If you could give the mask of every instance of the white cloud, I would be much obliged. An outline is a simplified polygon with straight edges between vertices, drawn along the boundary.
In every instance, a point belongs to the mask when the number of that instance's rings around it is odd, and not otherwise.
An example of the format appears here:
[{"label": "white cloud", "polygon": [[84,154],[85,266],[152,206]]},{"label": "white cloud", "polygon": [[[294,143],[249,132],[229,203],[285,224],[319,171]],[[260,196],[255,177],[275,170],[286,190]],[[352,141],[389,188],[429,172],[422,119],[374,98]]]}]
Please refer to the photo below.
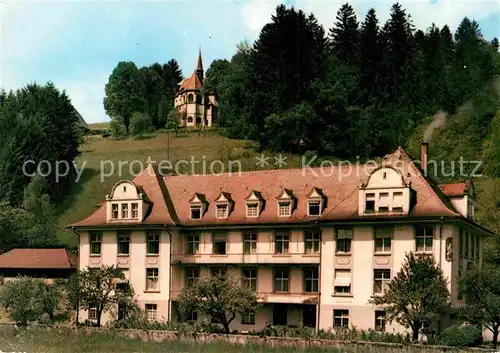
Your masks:
[{"label": "white cloud", "polygon": [[250,31],[259,33],[263,26],[271,20],[271,15],[274,14],[276,7],[282,2],[273,0],[268,1],[262,0],[264,1],[259,1],[247,2],[242,5],[241,13],[245,24]]}]

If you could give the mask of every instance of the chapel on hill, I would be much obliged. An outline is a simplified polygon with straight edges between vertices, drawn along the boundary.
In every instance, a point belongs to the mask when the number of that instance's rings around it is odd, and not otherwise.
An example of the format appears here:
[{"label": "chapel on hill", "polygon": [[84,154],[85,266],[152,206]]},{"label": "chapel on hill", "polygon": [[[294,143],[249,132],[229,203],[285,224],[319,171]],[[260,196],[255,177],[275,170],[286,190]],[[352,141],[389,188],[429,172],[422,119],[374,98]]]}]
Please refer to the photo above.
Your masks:
[{"label": "chapel on hill", "polygon": [[183,127],[199,127],[204,126],[211,127],[216,119],[217,115],[217,111],[219,104],[216,99],[215,92],[204,92],[204,74],[201,50],[200,48],[196,68],[190,77],[184,79],[180,82],[178,91],[174,97],[174,106],[178,111],[183,113],[179,123]]}]

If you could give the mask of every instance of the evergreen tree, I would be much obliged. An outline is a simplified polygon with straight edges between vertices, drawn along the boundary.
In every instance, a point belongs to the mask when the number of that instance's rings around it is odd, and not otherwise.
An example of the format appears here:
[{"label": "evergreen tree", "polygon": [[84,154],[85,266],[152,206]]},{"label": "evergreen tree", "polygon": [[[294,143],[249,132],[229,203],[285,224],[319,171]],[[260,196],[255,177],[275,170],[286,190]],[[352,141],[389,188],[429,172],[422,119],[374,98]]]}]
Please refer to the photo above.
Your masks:
[{"label": "evergreen tree", "polygon": [[[147,103],[147,113],[151,118],[151,122],[156,129],[163,127],[164,123],[160,120],[159,115],[159,108],[160,102],[164,99],[164,95],[163,88],[164,84],[161,76],[157,74],[156,70],[150,67],[144,67],[139,70],[139,75],[142,82],[142,86],[144,87],[144,91],[143,95]],[[173,98],[171,103],[173,106]]]},{"label": "evergreen tree", "polygon": [[365,102],[371,96],[376,95],[378,91],[377,87],[379,83],[378,74],[381,64],[381,53],[378,21],[375,10],[372,7],[368,12],[361,26],[360,51],[360,89],[362,97],[365,98]]},{"label": "evergreen tree", "polygon": [[342,5],[337,14],[335,25],[330,29],[329,34],[332,49],[334,54],[344,63],[352,65],[356,65],[358,63],[359,49],[359,25],[356,16],[356,14],[352,6],[346,3]]}]

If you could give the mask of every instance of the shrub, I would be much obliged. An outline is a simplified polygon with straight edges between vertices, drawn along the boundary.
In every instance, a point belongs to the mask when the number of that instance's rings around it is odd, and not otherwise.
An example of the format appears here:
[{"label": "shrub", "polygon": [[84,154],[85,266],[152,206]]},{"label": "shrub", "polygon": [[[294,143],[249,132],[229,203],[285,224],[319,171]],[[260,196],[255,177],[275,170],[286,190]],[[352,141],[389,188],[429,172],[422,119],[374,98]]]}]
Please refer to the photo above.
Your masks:
[{"label": "shrub", "polygon": [[440,335],[439,340],[440,344],[449,346],[468,347],[479,346],[482,342],[482,331],[479,327],[472,325],[457,325],[449,327]]},{"label": "shrub", "polygon": [[19,277],[5,284],[1,293],[1,300],[3,305],[7,310],[12,320],[19,324],[24,325],[28,324],[29,322],[38,320],[44,312],[44,307],[41,293],[40,292],[41,285],[40,280],[27,277]]},{"label": "shrub", "polygon": [[152,127],[152,121],[148,114],[143,113],[135,112],[132,116],[130,123],[130,127],[132,135],[137,136],[141,136],[146,133],[150,131]]},{"label": "shrub", "polygon": [[120,120],[116,119],[112,119],[109,125],[109,132],[112,137],[116,139],[117,138],[121,138],[125,136],[126,132],[125,128],[123,124]]}]

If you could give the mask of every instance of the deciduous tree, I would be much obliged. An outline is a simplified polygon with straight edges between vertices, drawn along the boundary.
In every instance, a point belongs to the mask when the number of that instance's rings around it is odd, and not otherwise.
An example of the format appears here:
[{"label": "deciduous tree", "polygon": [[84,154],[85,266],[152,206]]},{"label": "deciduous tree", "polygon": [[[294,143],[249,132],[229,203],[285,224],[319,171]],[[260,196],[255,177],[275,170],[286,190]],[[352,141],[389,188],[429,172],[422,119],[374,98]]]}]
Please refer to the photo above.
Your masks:
[{"label": "deciduous tree", "polygon": [[446,314],[450,306],[450,296],[442,270],[436,266],[434,259],[431,257],[418,257],[412,253],[408,253],[406,257],[405,261],[400,271],[388,284],[385,293],[381,296],[375,296],[370,302],[375,305],[385,308],[389,322],[394,320],[406,328],[411,329],[413,340],[418,340],[419,334],[424,327],[431,327],[439,320],[441,315]]},{"label": "deciduous tree", "polygon": [[259,305],[256,295],[250,288],[243,285],[239,279],[232,277],[227,277],[216,276],[204,279],[195,285],[184,289],[178,298],[177,301],[181,314],[185,315],[191,311],[195,311],[208,316],[216,320],[222,324],[226,333],[230,333],[229,326],[238,314],[242,314],[249,311],[254,311],[258,309]]}]

